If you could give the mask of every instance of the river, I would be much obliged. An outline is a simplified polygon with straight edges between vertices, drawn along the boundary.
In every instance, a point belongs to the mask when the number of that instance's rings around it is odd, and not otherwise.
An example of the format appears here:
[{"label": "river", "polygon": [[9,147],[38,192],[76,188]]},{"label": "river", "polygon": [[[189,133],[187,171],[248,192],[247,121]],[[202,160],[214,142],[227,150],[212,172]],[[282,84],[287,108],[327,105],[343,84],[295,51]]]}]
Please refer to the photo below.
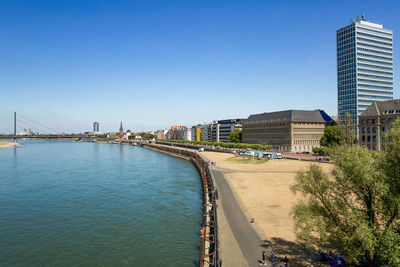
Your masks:
[{"label": "river", "polygon": [[0,149],[0,265],[61,266],[195,266],[199,264],[199,238],[202,219],[202,191],[200,177],[195,167],[188,161],[142,148],[125,145],[71,142],[42,141],[21,141],[21,147]]}]

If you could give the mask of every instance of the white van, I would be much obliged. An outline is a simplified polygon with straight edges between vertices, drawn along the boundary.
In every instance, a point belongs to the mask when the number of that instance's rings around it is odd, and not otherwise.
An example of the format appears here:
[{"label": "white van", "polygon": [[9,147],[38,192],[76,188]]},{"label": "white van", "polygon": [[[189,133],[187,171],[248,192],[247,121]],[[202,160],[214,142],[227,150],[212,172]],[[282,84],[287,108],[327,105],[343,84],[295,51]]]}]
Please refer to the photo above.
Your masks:
[{"label": "white van", "polygon": [[245,151],[243,155],[246,156],[254,156],[254,151],[246,151],[246,153]]}]

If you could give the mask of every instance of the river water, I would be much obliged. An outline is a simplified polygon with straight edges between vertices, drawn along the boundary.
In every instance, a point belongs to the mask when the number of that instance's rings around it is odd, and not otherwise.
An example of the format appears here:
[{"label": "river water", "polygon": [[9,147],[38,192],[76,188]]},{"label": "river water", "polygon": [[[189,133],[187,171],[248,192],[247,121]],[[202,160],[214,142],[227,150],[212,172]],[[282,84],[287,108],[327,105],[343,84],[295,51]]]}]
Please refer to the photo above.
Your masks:
[{"label": "river water", "polygon": [[199,238],[202,219],[202,191],[200,177],[194,166],[187,161],[142,148],[124,145],[71,142],[41,141],[21,141],[22,145],[16,148],[4,148],[0,150],[0,265],[63,266],[193,266],[199,265]]}]

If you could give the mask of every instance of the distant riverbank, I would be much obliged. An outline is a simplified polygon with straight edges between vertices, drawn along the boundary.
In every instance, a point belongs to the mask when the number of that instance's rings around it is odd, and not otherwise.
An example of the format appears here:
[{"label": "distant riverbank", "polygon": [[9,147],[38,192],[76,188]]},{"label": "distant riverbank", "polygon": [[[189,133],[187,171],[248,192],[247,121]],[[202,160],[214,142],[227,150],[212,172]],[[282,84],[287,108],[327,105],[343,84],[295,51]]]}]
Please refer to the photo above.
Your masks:
[{"label": "distant riverbank", "polygon": [[18,143],[10,142],[0,142],[0,148],[11,148],[19,145]]}]

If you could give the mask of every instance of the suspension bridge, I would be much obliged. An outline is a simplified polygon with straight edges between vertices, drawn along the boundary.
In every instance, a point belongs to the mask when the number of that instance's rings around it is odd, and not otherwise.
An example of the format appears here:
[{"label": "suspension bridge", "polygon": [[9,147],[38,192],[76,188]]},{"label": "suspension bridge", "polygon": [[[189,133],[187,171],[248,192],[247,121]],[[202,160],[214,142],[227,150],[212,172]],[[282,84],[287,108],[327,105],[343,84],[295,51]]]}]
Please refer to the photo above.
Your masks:
[{"label": "suspension bridge", "polygon": [[[67,139],[80,140],[84,139],[86,140],[94,138],[81,134],[62,134],[58,131],[51,128],[40,122],[39,122],[19,113],[14,112],[13,118],[11,114],[9,115],[4,115],[0,116],[0,139],[13,139],[15,143],[19,139]],[[13,130],[13,133],[9,133]],[[35,131],[35,134],[31,133]],[[17,130],[19,131],[17,134]],[[38,134],[41,132],[42,134]],[[46,132],[46,134],[43,133]]]}]

